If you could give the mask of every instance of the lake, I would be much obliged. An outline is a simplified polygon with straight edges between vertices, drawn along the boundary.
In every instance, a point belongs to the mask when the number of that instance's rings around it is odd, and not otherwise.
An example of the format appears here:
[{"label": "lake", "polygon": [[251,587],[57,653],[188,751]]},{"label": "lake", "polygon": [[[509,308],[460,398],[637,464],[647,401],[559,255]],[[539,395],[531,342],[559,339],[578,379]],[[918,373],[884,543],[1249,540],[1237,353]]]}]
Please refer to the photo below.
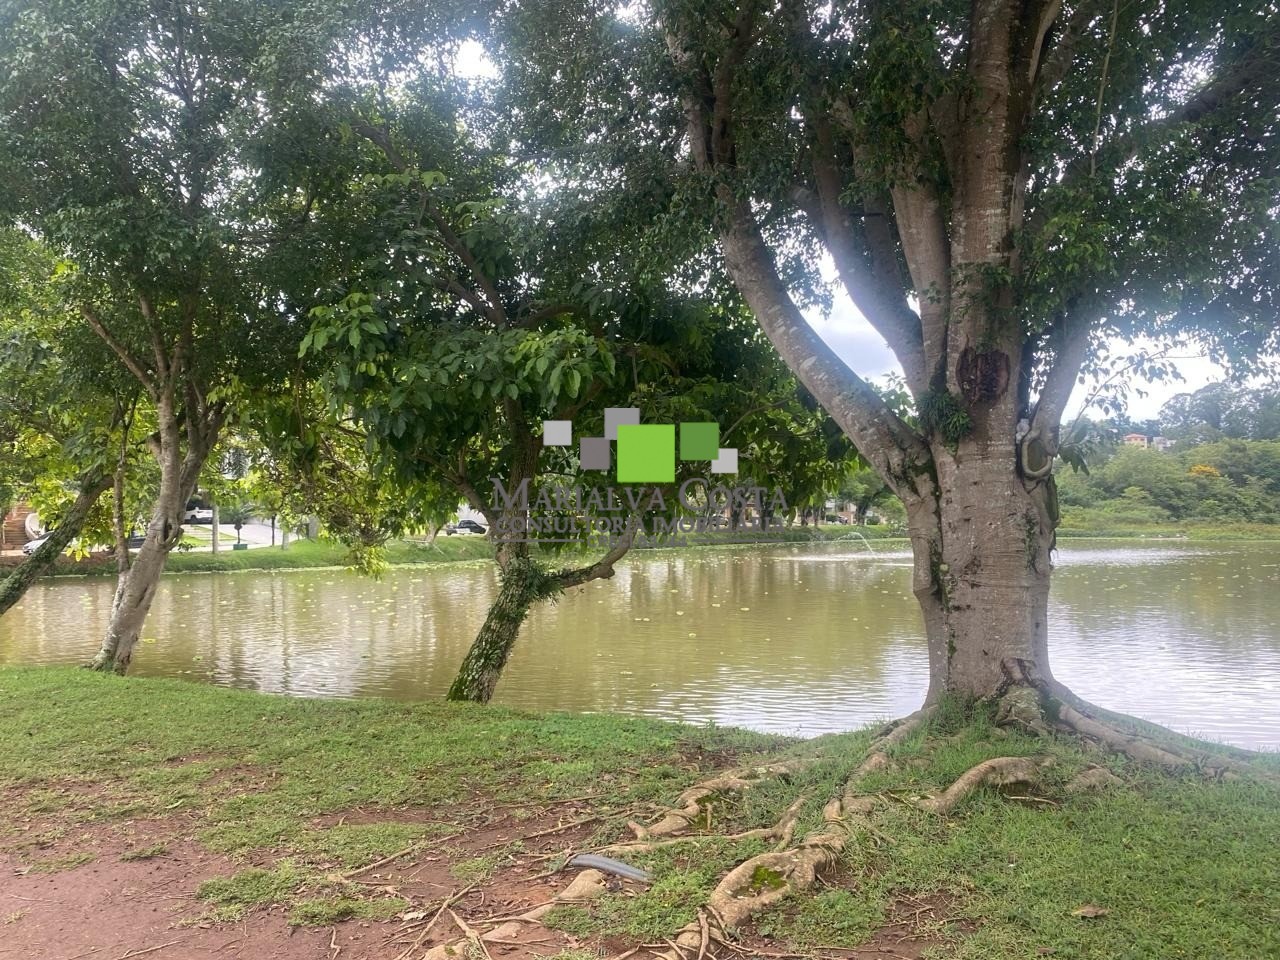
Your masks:
[{"label": "lake", "polygon": [[[919,612],[910,591],[910,554],[844,543],[642,552],[620,566],[614,580],[590,583],[531,613],[494,702],[533,710],[610,711],[808,736],[848,729],[915,710],[924,694],[927,673]],[[1280,545],[1075,542],[1059,551],[1051,604],[1051,661],[1056,676],[1098,704],[1206,737],[1254,748],[1280,750]],[[497,579],[491,563],[396,568],[378,582],[337,570],[166,576],[134,659],[135,674],[188,677],[236,687],[303,696],[417,699],[441,697],[484,616]],[[115,585],[109,577],[42,581],[0,621],[0,664],[76,664],[93,654],[106,622]]]}]

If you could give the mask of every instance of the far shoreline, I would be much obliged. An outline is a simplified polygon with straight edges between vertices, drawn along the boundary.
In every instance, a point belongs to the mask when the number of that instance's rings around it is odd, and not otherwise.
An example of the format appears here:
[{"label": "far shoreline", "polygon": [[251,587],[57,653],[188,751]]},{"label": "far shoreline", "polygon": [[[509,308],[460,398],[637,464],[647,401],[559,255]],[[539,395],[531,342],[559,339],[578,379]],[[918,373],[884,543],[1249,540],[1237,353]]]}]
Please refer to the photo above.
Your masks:
[{"label": "far shoreline", "polygon": [[[259,547],[244,551],[172,553],[164,574],[277,572],[290,571],[339,571],[351,569],[343,545],[331,541],[302,539],[291,542],[287,547]],[[1280,525],[1194,523],[1178,524],[1170,523],[1137,528],[1061,528],[1057,539],[1063,543],[1111,542],[1220,544],[1280,542]],[[817,528],[787,528],[777,534],[745,538],[740,535],[730,538],[677,545],[638,546],[632,555],[717,549],[748,549],[786,545],[824,545],[848,541],[855,545],[882,546],[897,550],[910,550],[910,538],[888,527],[854,527],[830,524]],[[393,541],[387,548],[387,568],[425,568],[491,561],[493,552],[488,540],[477,536],[462,538],[438,537],[434,543],[414,540]],[[115,558],[105,552],[80,561],[64,557],[44,579],[90,578],[115,576]],[[549,564],[577,555],[580,551],[548,552],[543,555]],[[21,563],[22,557],[6,556],[0,559],[0,569],[13,569]]]}]

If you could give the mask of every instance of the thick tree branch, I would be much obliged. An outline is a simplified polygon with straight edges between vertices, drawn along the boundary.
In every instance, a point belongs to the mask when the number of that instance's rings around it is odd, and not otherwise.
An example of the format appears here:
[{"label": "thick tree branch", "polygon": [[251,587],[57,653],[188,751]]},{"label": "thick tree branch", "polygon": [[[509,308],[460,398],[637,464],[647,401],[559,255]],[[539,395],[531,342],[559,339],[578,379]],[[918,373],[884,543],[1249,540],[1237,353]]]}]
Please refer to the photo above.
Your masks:
[{"label": "thick tree branch", "polygon": [[[839,359],[806,322],[783,282],[748,203],[734,196],[731,186],[722,180],[715,188],[721,211],[721,246],[729,272],[765,332],[789,368],[840,425],[858,449],[900,497],[911,500],[933,495],[930,483],[917,484],[932,456],[922,438],[891,410],[881,396]],[[706,173],[722,172],[715,159],[718,151],[731,150],[733,132],[727,105],[720,100],[712,105],[726,125],[716,131],[715,150],[708,134],[707,102],[698,92],[712,86],[704,65],[692,56],[678,29],[667,26],[668,51],[689,84],[684,101],[691,150],[696,167]],[[739,30],[735,42],[744,43],[748,40]]]},{"label": "thick tree branch", "polygon": [[229,412],[225,404],[220,401],[210,406],[202,418],[196,419],[194,412],[187,412],[188,428],[188,448],[181,465],[180,482],[184,497],[189,498],[197,486],[200,474],[214,445]]},{"label": "thick tree branch", "polygon": [[732,122],[733,87],[737,73],[753,40],[758,12],[755,0],[747,0],[739,10],[730,30],[728,49],[717,64],[711,84],[712,104],[710,131],[710,161],[718,167],[728,167],[734,164],[735,149]]},{"label": "thick tree branch", "polygon": [[886,208],[877,198],[864,203],[861,236],[843,200],[845,189],[835,125],[842,122],[847,135],[853,131],[848,102],[838,97],[832,107],[824,89],[819,48],[811,31],[809,10],[804,0],[788,0],[785,10],[799,65],[797,71],[805,91],[800,108],[814,139],[810,152],[817,202],[804,206],[829,251],[848,295],[897,356],[912,392],[919,396],[927,389],[931,371],[926,361],[920,317],[910,308],[897,254],[897,246]]},{"label": "thick tree branch", "polygon": [[638,518],[633,516],[628,518],[627,528],[614,545],[595,563],[584,567],[562,570],[554,575],[562,590],[597,579],[608,579],[613,577],[615,564],[623,558],[632,546],[640,524]]},{"label": "thick tree branch", "polygon": [[813,330],[790,297],[747,205],[722,194],[728,223],[721,233],[721,244],[728,269],[760,325],[790,369],[839,424],[861,453],[901,498],[919,496],[913,481],[930,456],[922,439],[886,405],[880,395],[841,361]]},{"label": "thick tree branch", "polygon": [[899,279],[899,269],[891,231],[883,209],[868,209],[864,218],[864,232],[872,259],[868,262],[851,216],[841,201],[844,184],[835,157],[836,146],[829,121],[811,110],[807,115],[815,134],[812,162],[817,193],[817,211],[822,218],[816,226],[832,257],[843,285],[852,301],[886,341],[902,365],[908,382],[914,392],[927,390],[929,374],[925,361],[920,319],[907,303],[905,289]]},{"label": "thick tree branch", "polygon": [[1066,407],[1077,382],[1089,349],[1092,329],[1091,314],[1077,308],[1064,315],[1055,343],[1053,360],[1031,418],[1030,433],[1040,435],[1050,453],[1056,452],[1059,426]]},{"label": "thick tree branch", "polygon": [[1043,102],[1045,96],[1059,84],[1068,73],[1081,39],[1101,14],[1101,5],[1095,0],[1080,0],[1065,21],[1058,20],[1060,27],[1056,34],[1050,34],[1046,39],[1047,48],[1042,54],[1038,73],[1033,84],[1033,96],[1037,103]]},{"label": "thick tree branch", "polygon": [[92,509],[102,494],[112,484],[112,472],[98,464],[81,476],[77,496],[60,521],[34,553],[0,582],[0,616],[21,599],[32,582],[52,567],[63,551],[82,530]]},{"label": "thick tree branch", "polygon": [[536,309],[525,309],[519,316],[514,325],[517,327],[529,329],[535,328],[546,321],[562,315],[575,313],[579,310],[577,305],[566,302],[555,302]]},{"label": "thick tree branch", "polygon": [[[496,324],[506,325],[506,312],[502,298],[494,282],[481,267],[475,256],[424,192],[422,198],[423,210],[436,227],[446,247],[465,265],[479,287],[484,298],[459,291],[461,285],[452,280],[445,281],[458,288],[446,287],[451,292],[463,297]],[[414,168],[398,149],[388,131],[357,116],[352,116],[349,121],[354,132],[368,140],[380,149],[393,168],[402,174]]]},{"label": "thick tree branch", "polygon": [[473,291],[469,289],[452,277],[433,275],[430,280],[431,285],[465,302],[479,315],[485,317],[490,317],[490,309],[487,303]]},{"label": "thick tree branch", "polygon": [[79,308],[81,314],[89,325],[117,356],[153,399],[158,396],[159,388],[155,378],[149,373],[138,359],[115,337],[98,317],[94,310],[87,305],[81,304]]},{"label": "thick tree branch", "polygon": [[465,265],[479,286],[489,304],[487,313],[492,320],[500,325],[506,325],[506,312],[502,298],[492,278],[487,275],[470,249],[454,230],[440,211],[433,204],[428,204],[428,215],[439,231],[446,245]]},{"label": "thick tree branch", "polygon": [[353,131],[375,145],[384,155],[387,160],[398,173],[405,173],[411,169],[411,164],[398,149],[386,129],[379,127],[356,115],[352,115],[348,120]]},{"label": "thick tree branch", "polygon": [[[1132,161],[1143,147],[1173,135],[1183,125],[1201,122],[1253,95],[1274,108],[1280,91],[1280,58],[1273,52],[1280,41],[1280,28],[1272,27],[1270,31],[1256,37],[1250,51],[1225,72],[1214,77],[1198,91],[1170,112],[1145,122],[1108,140],[1100,141],[1094,154],[1108,153],[1112,159],[1107,169],[1117,169]],[[1059,184],[1066,185],[1098,173],[1092,156],[1081,156],[1069,163]]]},{"label": "thick tree branch", "polygon": [[163,341],[159,322],[150,299],[145,294],[138,294],[138,301],[141,312],[150,327],[152,352],[154,357],[158,378],[162,384],[168,382],[174,372],[171,368],[171,363],[166,346]]},{"label": "thick tree branch", "polygon": [[904,132],[915,147],[911,166],[895,178],[890,191],[898,233],[919,303],[922,348],[927,386],[946,369],[946,349],[951,308],[951,248],[943,202],[938,186],[927,172],[929,132],[928,119],[922,114],[906,119]]}]

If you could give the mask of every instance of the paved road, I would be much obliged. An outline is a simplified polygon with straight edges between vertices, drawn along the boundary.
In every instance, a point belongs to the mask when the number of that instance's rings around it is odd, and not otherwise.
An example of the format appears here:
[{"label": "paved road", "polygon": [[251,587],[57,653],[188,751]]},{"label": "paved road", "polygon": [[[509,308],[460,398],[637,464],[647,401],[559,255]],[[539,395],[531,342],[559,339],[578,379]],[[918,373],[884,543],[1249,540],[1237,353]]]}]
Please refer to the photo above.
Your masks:
[{"label": "paved road", "polygon": [[[244,525],[240,532],[241,541],[249,544],[250,549],[270,546],[272,542],[272,530],[270,524],[253,522]],[[191,548],[196,552],[212,550],[209,541],[211,534],[211,524],[187,525],[185,531],[187,536],[201,541],[201,545]],[[220,550],[229,550],[236,541],[237,535],[235,527],[225,524],[219,524],[220,542]],[[279,545],[281,536],[281,531],[277,526],[274,543]]]}]

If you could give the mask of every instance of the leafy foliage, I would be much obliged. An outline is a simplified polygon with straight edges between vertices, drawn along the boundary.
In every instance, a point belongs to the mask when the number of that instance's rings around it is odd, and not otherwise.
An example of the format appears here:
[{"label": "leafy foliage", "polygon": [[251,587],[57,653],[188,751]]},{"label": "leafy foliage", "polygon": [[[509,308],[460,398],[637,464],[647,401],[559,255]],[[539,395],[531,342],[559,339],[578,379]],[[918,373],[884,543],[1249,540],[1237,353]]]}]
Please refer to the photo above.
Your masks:
[{"label": "leafy foliage", "polygon": [[1219,521],[1280,522],[1280,441],[1227,440],[1191,446],[1169,453],[1141,447],[1122,446],[1084,478],[1061,473],[1058,478],[1060,499],[1065,506],[1099,508],[1114,514],[1116,518],[1146,521],[1205,519]]}]

